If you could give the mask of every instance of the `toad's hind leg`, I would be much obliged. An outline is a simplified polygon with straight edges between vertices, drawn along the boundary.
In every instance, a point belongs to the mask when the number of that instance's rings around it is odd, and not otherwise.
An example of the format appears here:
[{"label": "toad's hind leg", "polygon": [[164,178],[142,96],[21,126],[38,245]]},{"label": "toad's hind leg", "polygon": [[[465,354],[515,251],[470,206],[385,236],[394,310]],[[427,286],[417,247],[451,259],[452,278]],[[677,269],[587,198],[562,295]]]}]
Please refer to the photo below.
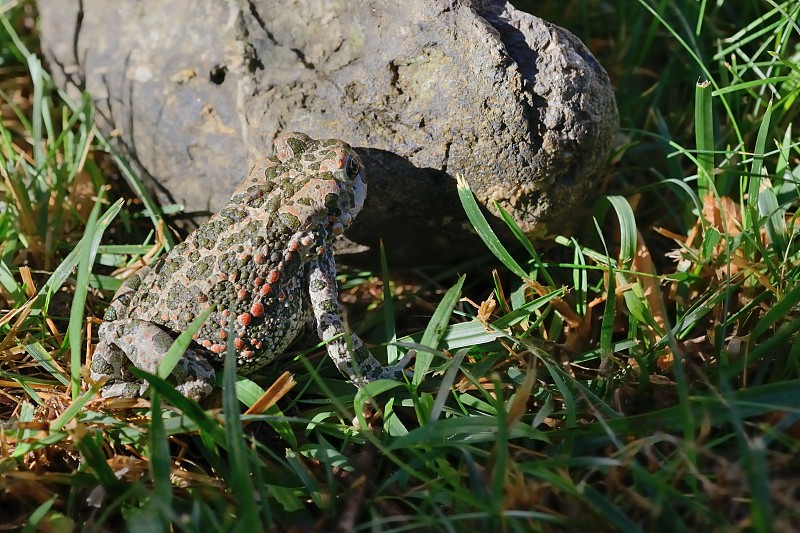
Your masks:
[{"label": "toad's hind leg", "polygon": [[318,334],[321,340],[325,341],[328,354],[340,372],[359,388],[370,382],[380,379],[398,379],[411,373],[403,369],[414,355],[408,355],[394,365],[385,367],[375,358],[355,333],[349,335],[349,346],[344,324],[338,311],[338,290],[335,278],[336,272],[333,254],[325,254],[309,264],[309,292]]},{"label": "toad's hind leg", "polygon": [[136,295],[142,284],[152,269],[150,266],[143,266],[128,277],[120,286],[116,292],[103,318],[104,322],[112,322],[126,318],[131,301]]},{"label": "toad's hind leg", "polygon": [[[103,397],[119,396],[126,397],[137,397],[143,394],[148,385],[133,377],[127,368],[131,364],[140,369],[154,374],[174,340],[173,336],[156,324],[136,319],[123,319],[113,322],[106,322],[101,327],[100,336],[102,340],[98,345],[93,358],[90,373],[92,379],[96,381],[102,378],[107,378],[107,384],[100,390]],[[200,400],[211,392],[214,380],[214,371],[207,359],[192,349],[187,349],[170,375],[170,380],[176,384],[176,389],[184,395],[195,400]]]}]

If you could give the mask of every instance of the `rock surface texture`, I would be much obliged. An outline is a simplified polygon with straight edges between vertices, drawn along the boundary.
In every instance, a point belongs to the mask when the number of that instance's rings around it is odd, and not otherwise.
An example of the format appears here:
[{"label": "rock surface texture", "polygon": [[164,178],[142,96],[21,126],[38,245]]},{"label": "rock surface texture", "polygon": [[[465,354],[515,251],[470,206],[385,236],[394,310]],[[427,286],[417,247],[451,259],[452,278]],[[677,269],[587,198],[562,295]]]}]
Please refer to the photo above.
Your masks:
[{"label": "rock surface texture", "polygon": [[363,214],[347,235],[355,244],[348,250],[373,249],[382,238],[395,264],[449,260],[473,253],[471,231],[457,197],[454,176],[461,173],[490,213],[494,199],[511,214],[530,237],[570,232],[578,222],[617,132],[618,118],[609,78],[581,42],[569,32],[499,1],[417,0],[296,0],[292,1],[142,0],[39,0],[42,48],[57,83],[70,90],[85,89],[94,97],[103,128],[117,130],[121,149],[152,182],[164,201],[178,201],[191,210],[219,210],[259,155],[270,155],[272,142],[281,131],[300,130],[318,138],[338,137],[353,145],[365,163],[370,191]]}]

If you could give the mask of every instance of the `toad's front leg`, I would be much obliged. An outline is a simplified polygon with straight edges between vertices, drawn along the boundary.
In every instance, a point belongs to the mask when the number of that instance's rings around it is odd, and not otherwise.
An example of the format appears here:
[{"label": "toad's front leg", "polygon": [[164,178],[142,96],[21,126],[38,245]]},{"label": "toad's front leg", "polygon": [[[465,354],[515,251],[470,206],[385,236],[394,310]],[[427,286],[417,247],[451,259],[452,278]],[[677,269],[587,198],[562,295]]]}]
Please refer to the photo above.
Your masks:
[{"label": "toad's front leg", "polygon": [[399,379],[409,372],[403,369],[414,355],[409,354],[394,365],[385,367],[374,357],[355,333],[349,335],[349,347],[344,325],[338,310],[338,290],[335,277],[336,273],[335,262],[332,254],[326,253],[309,263],[309,290],[312,309],[320,339],[327,342],[326,346],[328,354],[340,372],[359,388],[370,382],[380,379]]},{"label": "toad's front leg", "polygon": [[[92,380],[96,381],[102,378],[107,378],[107,383],[101,390],[102,397],[137,397],[142,396],[148,385],[136,379],[127,369],[131,364],[154,375],[175,338],[171,334],[156,324],[142,320],[126,318],[104,323],[99,330],[100,340],[93,356],[90,373]],[[184,354],[170,375],[170,380],[176,384],[176,389],[184,395],[196,401],[202,399],[211,392],[214,381],[214,370],[203,355],[190,348]]]}]

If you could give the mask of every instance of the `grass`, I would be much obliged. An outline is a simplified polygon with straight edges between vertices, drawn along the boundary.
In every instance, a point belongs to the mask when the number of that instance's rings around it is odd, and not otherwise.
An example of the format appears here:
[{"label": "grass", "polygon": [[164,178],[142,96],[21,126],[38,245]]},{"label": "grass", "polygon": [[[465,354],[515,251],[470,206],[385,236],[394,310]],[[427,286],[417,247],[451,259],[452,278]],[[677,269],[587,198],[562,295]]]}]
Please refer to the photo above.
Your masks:
[{"label": "grass", "polygon": [[[527,240],[507,217],[522,246],[509,250],[492,235],[465,182],[459,181],[459,194],[470,220],[487,245],[485,268],[454,276],[459,269],[426,267],[415,283],[401,282],[384,263],[380,278],[363,271],[341,281],[349,299],[378,301],[366,310],[361,330],[369,340],[417,347],[416,373],[411,383],[377,382],[357,392],[332,371],[319,346],[302,347],[255,381],[237,379],[227,360],[219,406],[200,406],[176,393],[164,379],[148,375],[152,396],[135,402],[102,403],[79,383],[105,302],[127,272],[172,244],[163,211],[151,203],[134,174],[95,127],[89,98],[71,103],[55,90],[36,56],[25,5],[5,12],[0,48],[0,238],[0,422],[0,521],[12,527],[104,530],[119,527],[205,531],[228,529],[532,530],[793,530],[800,526],[800,342],[800,278],[796,220],[800,153],[793,125],[798,114],[800,7],[796,2],[671,0],[618,3],[571,0],[552,5],[537,2],[532,11],[572,30],[591,46],[615,84],[623,128],[583,233],[553,238],[544,252]],[[394,357],[397,346],[378,346]],[[430,316],[420,325],[412,316]]]}]

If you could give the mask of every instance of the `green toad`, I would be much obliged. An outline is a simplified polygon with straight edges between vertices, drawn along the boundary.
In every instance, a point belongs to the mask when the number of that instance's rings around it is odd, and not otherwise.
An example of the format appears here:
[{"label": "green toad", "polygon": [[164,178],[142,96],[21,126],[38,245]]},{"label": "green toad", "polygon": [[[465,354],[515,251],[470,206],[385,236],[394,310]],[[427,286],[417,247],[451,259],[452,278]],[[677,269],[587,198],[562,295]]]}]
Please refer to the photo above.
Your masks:
[{"label": "green toad", "polygon": [[382,367],[356,336],[351,334],[349,351],[339,310],[332,241],[349,226],[363,206],[367,189],[362,163],[350,146],[339,140],[314,140],[302,133],[287,133],[275,139],[275,156],[262,159],[235,191],[225,207],[152,266],[140,269],[121,286],[106,314],[99,330],[100,341],[92,359],[91,379],[108,378],[102,390],[103,397],[133,397],[141,395],[147,386],[133,378],[127,368],[131,364],[154,374],[173,340],[201,313],[214,304],[215,308],[170,377],[185,396],[198,400],[210,393],[214,380],[214,367],[221,367],[232,323],[238,370],[242,375],[252,373],[275,359],[296,339],[310,316],[314,316],[318,334],[327,344],[328,354],[342,374],[358,387],[380,378],[399,378],[409,357],[392,367]]}]

